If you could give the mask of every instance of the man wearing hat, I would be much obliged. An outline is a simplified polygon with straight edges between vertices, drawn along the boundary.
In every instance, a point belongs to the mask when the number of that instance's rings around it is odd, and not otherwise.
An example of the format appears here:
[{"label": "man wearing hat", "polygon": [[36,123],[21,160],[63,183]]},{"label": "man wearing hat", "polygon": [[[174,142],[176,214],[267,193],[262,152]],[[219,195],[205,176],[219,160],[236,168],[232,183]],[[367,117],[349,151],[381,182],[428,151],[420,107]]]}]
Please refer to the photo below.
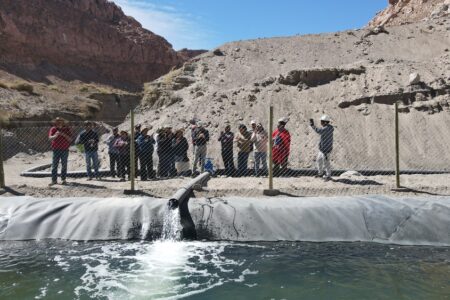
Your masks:
[{"label": "man wearing hat", "polygon": [[85,131],[80,134],[78,141],[79,143],[84,145],[86,164],[87,173],[88,177],[88,180],[92,180],[93,176],[92,171],[92,164],[94,169],[94,176],[98,179],[100,179],[99,172],[99,166],[98,149],[99,137],[97,133],[93,129],[94,125],[93,122],[87,121],[84,123]]},{"label": "man wearing hat", "polygon": [[52,121],[54,125],[49,131],[48,136],[51,143],[51,147],[53,151],[52,164],[52,182],[49,184],[52,185],[57,184],[57,173],[59,162],[61,160],[61,176],[62,184],[66,184],[67,166],[68,159],[69,149],[72,139],[72,130],[67,126],[67,122],[63,119],[59,117]]},{"label": "man wearing hat", "polygon": [[[331,120],[328,115],[323,115],[321,118],[321,124],[322,128],[319,128],[314,125],[314,120],[310,118],[310,125],[314,131],[320,135],[319,152],[317,158],[317,163],[318,173],[317,177],[323,177],[325,181],[331,180],[331,174],[330,155],[333,149],[333,139],[334,127],[330,125]],[[323,174],[325,170],[325,175]]]},{"label": "man wearing hat", "polygon": [[202,122],[198,120],[197,125],[193,132],[192,137],[194,148],[194,159],[192,173],[196,173],[198,163],[200,163],[201,172],[205,171],[204,170],[204,165],[207,152],[207,144],[209,140],[209,130],[205,129]]},{"label": "man wearing hat", "polygon": [[272,133],[273,147],[274,176],[278,176],[283,175],[287,168],[288,160],[290,153],[290,149],[291,137],[289,131],[285,127],[289,120],[286,116],[278,120],[278,125],[276,130]]}]

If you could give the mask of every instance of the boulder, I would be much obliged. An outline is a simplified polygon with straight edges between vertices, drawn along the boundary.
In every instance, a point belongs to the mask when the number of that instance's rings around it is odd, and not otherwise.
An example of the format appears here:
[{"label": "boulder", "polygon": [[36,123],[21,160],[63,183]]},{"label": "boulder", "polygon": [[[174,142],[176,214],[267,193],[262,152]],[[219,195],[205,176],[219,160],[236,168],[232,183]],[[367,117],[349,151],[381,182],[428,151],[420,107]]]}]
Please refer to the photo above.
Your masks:
[{"label": "boulder", "polygon": [[415,85],[420,83],[420,75],[417,73],[412,73],[411,75],[410,73],[409,80],[409,84],[411,85]]}]

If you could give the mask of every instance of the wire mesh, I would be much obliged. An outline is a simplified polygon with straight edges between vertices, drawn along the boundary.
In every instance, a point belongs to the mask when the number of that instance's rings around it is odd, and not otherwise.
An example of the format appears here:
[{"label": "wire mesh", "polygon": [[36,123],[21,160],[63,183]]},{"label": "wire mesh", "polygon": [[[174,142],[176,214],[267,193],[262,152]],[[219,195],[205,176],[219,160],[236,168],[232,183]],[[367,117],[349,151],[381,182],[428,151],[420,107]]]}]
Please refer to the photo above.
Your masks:
[{"label": "wire mesh", "polygon": [[[208,193],[214,196],[238,194],[255,195],[268,188],[268,142],[273,144],[274,188],[295,195],[332,195],[386,193],[395,186],[395,133],[393,124],[373,131],[374,125],[367,121],[366,128],[356,128],[351,122],[331,123],[333,141],[332,147],[324,152],[321,142],[323,128],[316,120],[315,129],[307,121],[293,128],[287,123],[284,128],[275,128],[272,133],[266,129],[267,120],[257,120],[248,124],[223,124],[217,128],[199,122],[178,128],[166,127],[155,129],[136,126],[134,142],[130,138],[130,126],[125,124],[113,132],[113,128],[103,122],[64,125],[69,135],[66,147],[61,147],[50,140],[53,127],[44,122],[41,126],[2,129],[6,185],[43,186],[49,184],[67,184],[77,186],[84,184],[94,192],[100,188],[109,189],[125,189],[129,187],[131,163],[135,165],[137,188],[154,192],[161,189],[166,197],[191,177],[206,171],[213,174]],[[450,145],[441,142],[435,133],[427,132],[428,128],[422,128],[421,138],[417,137],[417,129],[400,125],[400,166],[403,185],[411,189],[424,190],[428,192],[445,191],[450,187],[450,158],[442,153],[449,153]],[[135,146],[135,160],[131,162],[130,147],[133,142]]]}]

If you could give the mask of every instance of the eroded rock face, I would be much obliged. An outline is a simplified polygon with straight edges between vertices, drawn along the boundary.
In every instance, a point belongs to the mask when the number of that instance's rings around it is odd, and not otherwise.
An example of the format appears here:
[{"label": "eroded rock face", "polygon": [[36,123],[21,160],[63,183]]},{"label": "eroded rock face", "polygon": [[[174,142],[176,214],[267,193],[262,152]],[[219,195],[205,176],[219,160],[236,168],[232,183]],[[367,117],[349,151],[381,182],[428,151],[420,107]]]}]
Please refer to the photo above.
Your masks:
[{"label": "eroded rock face", "polygon": [[389,0],[389,6],[384,10],[377,14],[377,15],[369,24],[370,27],[389,25],[400,25],[410,23],[414,23],[426,19],[449,15],[450,11],[450,0]]},{"label": "eroded rock face", "polygon": [[39,80],[49,74],[53,74],[68,80],[75,79],[108,83],[128,83],[136,86],[159,77],[192,55],[179,55],[165,39],[145,29],[134,19],[126,16],[118,6],[106,0],[0,0],[0,66],[10,72],[21,75],[25,74],[33,79]]}]

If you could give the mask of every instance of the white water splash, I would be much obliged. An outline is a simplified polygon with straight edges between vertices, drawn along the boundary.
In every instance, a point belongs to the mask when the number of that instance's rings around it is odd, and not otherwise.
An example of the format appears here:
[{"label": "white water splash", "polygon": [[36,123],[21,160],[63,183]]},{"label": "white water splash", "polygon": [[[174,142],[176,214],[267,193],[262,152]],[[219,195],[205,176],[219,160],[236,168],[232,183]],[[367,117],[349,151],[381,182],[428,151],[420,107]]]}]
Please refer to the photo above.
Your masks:
[{"label": "white water splash", "polygon": [[180,216],[179,209],[171,209],[167,207],[164,215],[163,224],[162,237],[160,238],[164,241],[177,241],[181,239],[181,231],[182,229],[180,221]]}]

